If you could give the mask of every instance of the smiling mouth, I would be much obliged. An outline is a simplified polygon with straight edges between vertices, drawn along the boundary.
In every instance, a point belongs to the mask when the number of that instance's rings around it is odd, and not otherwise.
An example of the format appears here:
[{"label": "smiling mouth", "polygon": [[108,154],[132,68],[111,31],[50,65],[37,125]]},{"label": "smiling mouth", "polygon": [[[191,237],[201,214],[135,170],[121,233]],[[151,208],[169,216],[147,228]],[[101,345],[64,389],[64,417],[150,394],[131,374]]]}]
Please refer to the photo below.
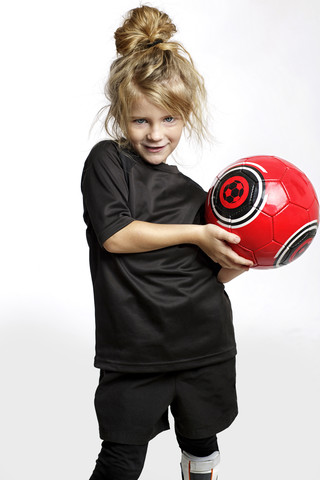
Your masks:
[{"label": "smiling mouth", "polygon": [[165,145],[163,146],[151,147],[153,146],[144,145],[144,148],[150,152],[151,153],[157,153],[162,151],[165,147]]}]

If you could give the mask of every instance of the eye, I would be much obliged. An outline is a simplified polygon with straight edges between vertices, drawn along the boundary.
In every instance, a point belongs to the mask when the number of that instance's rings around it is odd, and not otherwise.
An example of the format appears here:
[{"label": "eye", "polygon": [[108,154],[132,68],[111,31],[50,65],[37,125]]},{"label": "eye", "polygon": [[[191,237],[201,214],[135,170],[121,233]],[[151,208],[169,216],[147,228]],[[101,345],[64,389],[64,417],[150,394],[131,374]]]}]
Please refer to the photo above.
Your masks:
[{"label": "eye", "polygon": [[146,123],[146,119],[140,118],[142,119],[136,119],[135,118],[134,123],[141,125],[139,124],[143,124]]},{"label": "eye", "polygon": [[170,123],[174,122],[175,118],[171,116],[169,116],[164,119],[164,120],[166,123]]}]

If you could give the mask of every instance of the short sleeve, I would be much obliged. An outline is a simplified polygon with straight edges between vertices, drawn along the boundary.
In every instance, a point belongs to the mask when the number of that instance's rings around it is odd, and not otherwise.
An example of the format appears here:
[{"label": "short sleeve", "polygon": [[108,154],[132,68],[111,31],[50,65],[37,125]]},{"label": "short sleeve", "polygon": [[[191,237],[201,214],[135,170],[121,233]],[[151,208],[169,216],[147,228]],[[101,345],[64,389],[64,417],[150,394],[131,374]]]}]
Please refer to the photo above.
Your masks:
[{"label": "short sleeve", "polygon": [[96,145],[91,151],[85,163],[81,181],[81,188],[83,196],[84,206],[84,218],[87,224],[91,224],[101,246],[110,237],[133,221],[128,204],[129,190],[124,169],[115,144],[110,141],[103,141]]}]

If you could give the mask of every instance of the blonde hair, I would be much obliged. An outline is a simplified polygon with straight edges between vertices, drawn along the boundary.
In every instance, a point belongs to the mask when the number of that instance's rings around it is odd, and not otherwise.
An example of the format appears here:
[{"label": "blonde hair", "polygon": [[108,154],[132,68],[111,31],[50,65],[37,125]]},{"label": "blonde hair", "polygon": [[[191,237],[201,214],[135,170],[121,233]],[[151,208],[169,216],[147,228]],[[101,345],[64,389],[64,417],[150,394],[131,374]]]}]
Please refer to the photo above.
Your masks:
[{"label": "blonde hair", "polygon": [[169,40],[176,32],[176,28],[167,14],[148,6],[142,6],[129,11],[123,25],[117,29],[114,35],[118,57],[111,65],[109,78],[105,86],[105,94],[110,103],[105,121],[105,128],[108,134],[122,145],[128,145],[127,134],[127,126],[129,121],[130,111],[134,101],[142,95],[146,95],[151,102],[173,115],[181,117],[190,136],[193,135],[200,141],[207,136],[204,114],[206,103],[206,92],[203,78],[197,71],[189,54],[180,43]]}]

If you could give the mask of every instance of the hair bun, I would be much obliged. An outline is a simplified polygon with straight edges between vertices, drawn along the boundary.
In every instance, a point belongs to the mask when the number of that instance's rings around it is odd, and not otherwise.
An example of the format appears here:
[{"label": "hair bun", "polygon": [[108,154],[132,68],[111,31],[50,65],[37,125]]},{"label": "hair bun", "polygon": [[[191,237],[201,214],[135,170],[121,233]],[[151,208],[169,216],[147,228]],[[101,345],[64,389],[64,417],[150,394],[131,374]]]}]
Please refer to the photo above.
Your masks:
[{"label": "hair bun", "polygon": [[177,31],[169,16],[155,8],[146,6],[143,6],[129,11],[123,25],[116,30],[115,35],[115,40],[117,52],[121,55],[127,55],[138,49],[146,48],[154,43],[156,45],[162,43],[160,42],[155,43],[157,40],[168,41]]}]

